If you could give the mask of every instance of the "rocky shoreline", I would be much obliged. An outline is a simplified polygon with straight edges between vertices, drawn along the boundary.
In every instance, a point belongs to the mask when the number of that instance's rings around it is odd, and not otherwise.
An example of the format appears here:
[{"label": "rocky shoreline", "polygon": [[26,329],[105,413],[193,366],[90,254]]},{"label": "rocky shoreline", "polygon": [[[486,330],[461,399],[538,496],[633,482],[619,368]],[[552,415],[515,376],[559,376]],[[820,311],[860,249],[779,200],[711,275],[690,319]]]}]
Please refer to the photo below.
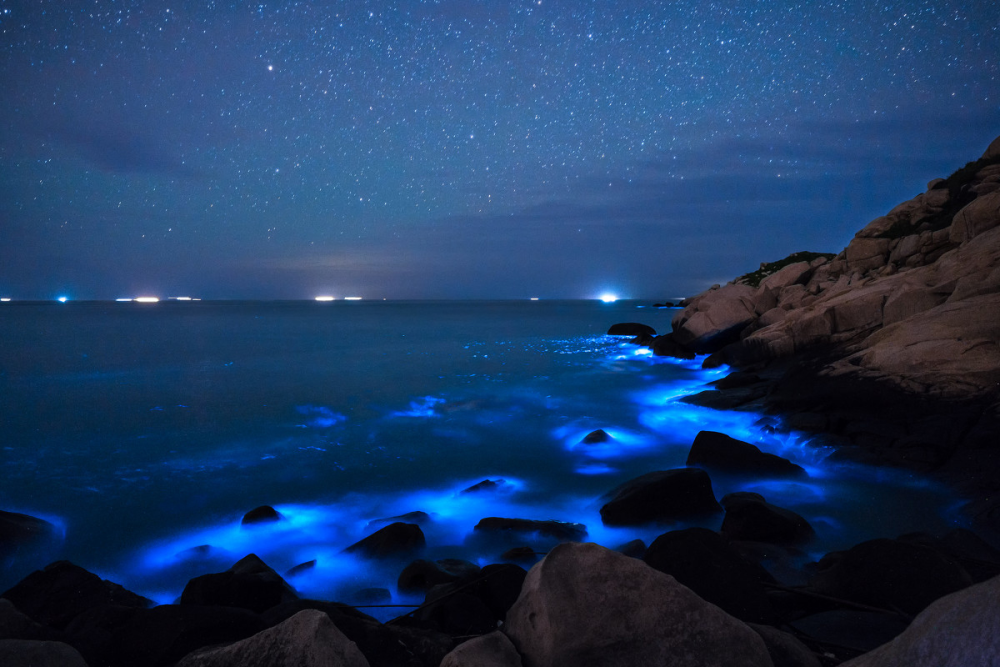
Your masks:
[{"label": "rocky shoreline", "polygon": [[[615,325],[608,333],[631,336],[656,354],[690,359],[707,353],[706,366],[730,365],[735,371],[686,401],[717,408],[761,411],[781,416],[784,429],[812,433],[815,444],[835,446],[839,459],[909,468],[945,481],[965,496],[972,530],[883,536],[808,562],[803,549],[816,532],[804,518],[756,493],[736,492],[716,499],[711,474],[798,480],[807,474],[800,466],[721,433],[701,431],[691,444],[685,468],[651,471],[606,492],[600,513],[604,525],[627,527],[700,519],[718,527],[668,530],[647,544],[635,539],[613,550],[589,543],[583,524],[483,516],[473,532],[528,538],[543,535],[555,545],[545,554],[527,546],[510,550],[485,567],[458,559],[426,560],[421,510],[373,523],[371,535],[344,550],[359,557],[399,565],[398,590],[424,595],[424,603],[383,624],[364,613],[364,606],[305,599],[258,556],[249,553],[227,570],[191,578],[174,604],[159,605],[66,561],[49,564],[0,595],[0,665],[157,666],[349,665],[438,667],[674,664],[779,667],[1000,664],[1000,460],[1000,137],[979,159],[863,228],[839,255],[797,254],[685,301],[666,336],[638,324]],[[0,512],[0,556],[46,538],[55,528],[34,517]],[[283,520],[272,507],[247,511],[242,524]],[[390,604],[388,590],[367,590],[372,607]],[[465,492],[490,494],[501,482],[485,479]],[[610,435],[595,430],[584,442],[606,442]]]}]

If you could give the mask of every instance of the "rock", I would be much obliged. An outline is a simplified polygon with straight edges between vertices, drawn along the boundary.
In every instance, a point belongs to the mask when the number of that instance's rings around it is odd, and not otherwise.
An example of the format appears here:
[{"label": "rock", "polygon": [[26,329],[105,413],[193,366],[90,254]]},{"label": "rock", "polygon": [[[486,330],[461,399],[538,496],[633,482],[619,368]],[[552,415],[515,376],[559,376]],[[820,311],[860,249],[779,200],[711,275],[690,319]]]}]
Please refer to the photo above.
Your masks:
[{"label": "rock", "polygon": [[283,516],[272,507],[265,505],[251,510],[244,515],[241,522],[241,526],[276,522],[282,520]]},{"label": "rock", "polygon": [[992,141],[981,157],[981,159],[993,159],[1000,158],[1000,137],[998,137]]},{"label": "rock", "polygon": [[649,473],[625,482],[605,496],[610,500],[599,509],[604,525],[628,526],[656,522],[668,522],[701,517],[720,512],[721,508],[716,500],[708,474],[702,470],[694,468],[683,468]]},{"label": "rock", "polygon": [[181,605],[228,606],[246,609],[259,613],[274,606],[298,598],[294,590],[281,577],[254,554],[249,554],[224,572],[203,575],[190,580],[185,587],[180,599]]},{"label": "rock", "polygon": [[66,630],[67,640],[81,652],[90,664],[111,667],[132,667],[139,664],[148,667],[167,667],[191,652],[206,646],[242,640],[264,629],[265,625],[258,616],[249,610],[232,607],[188,605],[163,605],[147,609],[139,609],[105,605],[87,611],[77,616]]},{"label": "rock", "polygon": [[933,665],[937,667],[965,667],[975,665],[1000,665],[1000,642],[996,641],[1000,620],[1000,577],[943,597],[921,612],[905,631],[889,643],[844,664],[844,667],[909,667],[913,665]]},{"label": "rock", "polygon": [[418,525],[398,522],[389,525],[348,547],[343,551],[373,558],[389,558],[407,555],[424,548],[426,544],[424,534]]},{"label": "rock", "polygon": [[307,609],[318,609],[327,615],[341,632],[357,645],[372,667],[438,667],[444,656],[454,648],[454,643],[448,636],[436,631],[404,626],[397,623],[383,624],[353,608],[341,604],[312,600],[296,600],[268,610],[261,616],[267,626],[274,626]]},{"label": "rock", "polygon": [[696,359],[695,352],[676,341],[672,334],[665,334],[654,338],[650,344],[650,346],[656,356],[663,356],[684,359]]},{"label": "rock", "polygon": [[725,390],[745,387],[762,382],[762,378],[758,375],[754,373],[739,371],[734,371],[724,378],[708,383],[720,390]]},{"label": "rock", "polygon": [[613,440],[613,437],[602,429],[598,429],[587,434],[580,442],[582,444],[597,444],[607,442]]},{"label": "rock", "polygon": [[818,592],[884,609],[899,609],[910,614],[917,614],[936,599],[971,585],[972,581],[969,575],[956,561],[928,547],[890,539],[875,539],[855,546],[847,551],[829,553],[819,561],[816,575],[810,585]]},{"label": "rock", "polygon": [[509,549],[500,555],[503,561],[524,563],[530,565],[535,563],[539,558],[539,553],[529,546],[520,546]]},{"label": "rock", "polygon": [[891,640],[905,630],[908,624],[906,619],[898,615],[846,609],[840,609],[810,614],[793,620],[788,624],[791,628],[821,645],[844,647],[851,650],[841,656],[852,657],[861,652],[869,651]]},{"label": "rock", "polygon": [[445,657],[441,663],[440,667],[522,667],[521,657],[505,634],[501,632],[494,632],[472,639],[461,644]]},{"label": "rock", "polygon": [[118,584],[105,580],[68,561],[57,561],[38,571],[33,572],[1,596],[12,602],[17,609],[38,623],[57,629],[64,629],[73,618],[85,610],[102,605],[112,604],[128,607],[143,608],[152,605],[151,601],[127,590]]},{"label": "rock", "polygon": [[730,284],[702,294],[694,298],[689,306],[675,315],[672,321],[673,330],[672,334],[673,341],[682,345],[697,353],[711,353],[738,339],[740,331],[752,321],[755,315],[755,309],[753,303],[754,289],[746,285]]},{"label": "rock", "polygon": [[46,641],[51,640],[58,640],[62,638],[57,632],[34,621],[19,611],[9,600],[0,597],[0,640],[11,639],[34,640]]},{"label": "rock", "polygon": [[981,234],[1000,225],[1000,191],[994,191],[976,198],[959,211],[955,216],[950,229],[949,240],[954,244],[964,243]]},{"label": "rock", "polygon": [[0,510],[0,560],[7,559],[22,548],[35,545],[57,537],[59,532],[54,525],[47,521],[24,514],[8,512]]},{"label": "rock", "polygon": [[289,569],[285,574],[285,576],[294,577],[314,569],[317,563],[316,558],[296,565]]},{"label": "rock", "polygon": [[518,600],[508,613],[505,631],[525,663],[533,667],[552,667],[564,665],[645,665],[759,667],[772,666],[763,641],[752,630],[713,605],[707,603],[671,577],[650,568],[639,561],[593,544],[560,544],[530,571]]},{"label": "rock", "polygon": [[501,620],[505,618],[508,611],[518,598],[527,572],[524,568],[510,563],[485,565],[482,569],[478,582],[472,589],[475,593],[493,613],[495,617]]},{"label": "rock", "polygon": [[720,532],[729,539],[764,542],[776,544],[793,544],[808,541],[815,536],[814,530],[804,518],[794,512],[768,503],[762,498],[758,499],[735,494],[730,494],[722,499],[722,504],[726,511]]},{"label": "rock", "polygon": [[461,491],[462,494],[476,493],[486,491],[494,491],[506,485],[506,481],[502,479],[493,480],[489,479],[486,479]]},{"label": "rock", "polygon": [[638,323],[618,323],[611,326],[606,334],[611,335],[617,335],[638,336],[643,335],[656,336],[656,332],[654,328],[644,324]]},{"label": "rock", "polygon": [[734,473],[788,477],[806,476],[805,469],[779,456],[763,452],[754,445],[733,438],[721,433],[710,431],[700,431],[696,437],[691,447],[686,463],[690,466],[703,466]]},{"label": "rock", "polygon": [[768,600],[761,582],[769,578],[763,568],[747,561],[731,548],[725,539],[712,531],[698,527],[668,532],[658,537],[650,546],[642,560],[651,567],[670,575],[704,599],[743,621],[768,624],[774,620],[775,613]]},{"label": "rock", "polygon": [[298,667],[369,667],[369,663],[355,643],[349,640],[334,624],[326,614],[316,610],[304,610],[278,625],[248,638],[225,647],[208,649],[189,655],[178,663],[178,667],[269,667],[273,665],[294,665]]},{"label": "rock", "polygon": [[821,663],[808,647],[793,635],[770,626],[751,623],[747,623],[763,640],[773,663],[774,667],[821,667]]},{"label": "rock", "polygon": [[559,540],[571,541],[583,539],[587,535],[586,526],[582,524],[551,520],[533,520],[513,518],[488,517],[480,520],[474,528],[474,531],[500,533],[520,533],[525,534],[534,533]]},{"label": "rock", "polygon": [[646,544],[640,539],[635,539],[617,546],[614,550],[627,556],[640,559],[643,557],[647,549]]},{"label": "rock", "polygon": [[790,264],[761,280],[760,285],[758,289],[766,289],[775,292],[789,286],[806,282],[812,273],[812,267],[809,262],[803,261]]},{"label": "rock", "polygon": [[0,641],[0,665],[7,667],[88,667],[86,663],[78,651],[70,646],[61,642],[7,639]]},{"label": "rock", "polygon": [[450,635],[459,637],[485,634],[496,629],[500,621],[477,595],[467,590],[457,590],[454,585],[442,585],[429,590],[423,606],[414,615],[415,619],[424,623],[430,623],[434,627]]},{"label": "rock", "polygon": [[846,249],[846,257],[850,270],[864,272],[870,269],[885,266],[889,250],[889,239],[883,238],[869,238],[856,236],[849,244]]},{"label": "rock", "polygon": [[366,524],[367,527],[386,526],[393,523],[399,522],[413,524],[424,525],[431,521],[431,517],[425,512],[421,511],[414,511],[401,515],[392,517],[375,519],[370,521]]},{"label": "rock", "polygon": [[437,561],[417,560],[407,565],[398,577],[397,586],[401,592],[426,592],[435,586],[454,582],[473,577],[479,574],[480,570],[479,566],[471,562],[454,559],[442,559]]}]

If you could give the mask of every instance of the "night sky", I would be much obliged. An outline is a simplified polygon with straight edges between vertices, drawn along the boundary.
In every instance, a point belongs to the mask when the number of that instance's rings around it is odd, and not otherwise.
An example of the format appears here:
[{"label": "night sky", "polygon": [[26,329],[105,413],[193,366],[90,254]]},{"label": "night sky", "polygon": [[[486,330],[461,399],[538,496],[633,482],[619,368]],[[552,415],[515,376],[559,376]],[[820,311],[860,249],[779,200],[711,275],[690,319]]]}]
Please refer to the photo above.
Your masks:
[{"label": "night sky", "polygon": [[661,299],[697,292],[798,250],[839,251],[865,223],[981,154],[1000,129],[1000,11],[993,0],[953,2],[574,1],[271,2],[265,3],[0,0],[0,297],[103,299],[146,294],[211,298],[310,298],[319,293],[370,298],[589,298],[609,290],[624,296]]}]

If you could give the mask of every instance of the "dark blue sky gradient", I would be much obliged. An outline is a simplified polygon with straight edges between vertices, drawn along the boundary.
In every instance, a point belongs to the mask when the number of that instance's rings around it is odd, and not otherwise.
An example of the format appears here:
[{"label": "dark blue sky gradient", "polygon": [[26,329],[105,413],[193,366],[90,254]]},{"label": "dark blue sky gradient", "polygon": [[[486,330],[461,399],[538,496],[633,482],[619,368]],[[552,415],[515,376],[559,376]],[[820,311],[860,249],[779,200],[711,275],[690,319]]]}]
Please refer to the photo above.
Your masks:
[{"label": "dark blue sky gradient", "polygon": [[1000,130],[1000,15],[993,2],[770,2],[494,1],[274,3],[0,0],[0,226],[0,294],[16,298],[113,298],[144,293],[222,298],[309,298],[318,293],[396,298],[592,297],[607,289],[633,297],[666,298],[697,291],[800,249],[838,251],[863,224],[979,155]]}]

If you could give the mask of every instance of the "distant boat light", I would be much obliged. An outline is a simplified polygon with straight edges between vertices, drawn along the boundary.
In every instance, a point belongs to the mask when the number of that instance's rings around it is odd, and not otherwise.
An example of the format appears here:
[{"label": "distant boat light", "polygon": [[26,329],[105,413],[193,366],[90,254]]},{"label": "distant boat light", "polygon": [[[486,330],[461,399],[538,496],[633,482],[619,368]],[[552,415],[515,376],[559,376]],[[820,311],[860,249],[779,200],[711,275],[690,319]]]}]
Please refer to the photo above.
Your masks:
[{"label": "distant boat light", "polygon": [[130,298],[116,298],[116,302],[130,302],[133,300]]},{"label": "distant boat light", "polygon": [[191,297],[185,296],[180,296],[176,297],[170,297],[170,299],[180,301],[191,301],[192,299]]},{"label": "distant boat light", "polygon": [[137,297],[133,300],[140,303],[155,303],[159,301],[159,297],[146,296],[141,297]]},{"label": "distant boat light", "polygon": [[362,300],[362,297],[354,296],[352,297],[345,297],[346,302],[347,301],[358,301]]},{"label": "distant boat light", "polygon": [[65,303],[68,299],[68,297],[63,296],[59,296],[57,300],[62,303]]},{"label": "distant boat light", "polygon": [[609,293],[605,293],[599,297],[602,302],[607,303],[612,303],[616,301],[618,297],[614,294]]},{"label": "distant boat light", "polygon": [[11,298],[7,297],[3,297],[5,298],[0,298],[0,302],[7,302],[11,301]]},{"label": "distant boat light", "polygon": [[325,302],[334,301],[335,297],[331,296],[317,296],[314,300],[321,302]]},{"label": "distant boat light", "polygon": [[540,299],[537,297],[531,297],[530,300],[533,301],[537,301]]}]

